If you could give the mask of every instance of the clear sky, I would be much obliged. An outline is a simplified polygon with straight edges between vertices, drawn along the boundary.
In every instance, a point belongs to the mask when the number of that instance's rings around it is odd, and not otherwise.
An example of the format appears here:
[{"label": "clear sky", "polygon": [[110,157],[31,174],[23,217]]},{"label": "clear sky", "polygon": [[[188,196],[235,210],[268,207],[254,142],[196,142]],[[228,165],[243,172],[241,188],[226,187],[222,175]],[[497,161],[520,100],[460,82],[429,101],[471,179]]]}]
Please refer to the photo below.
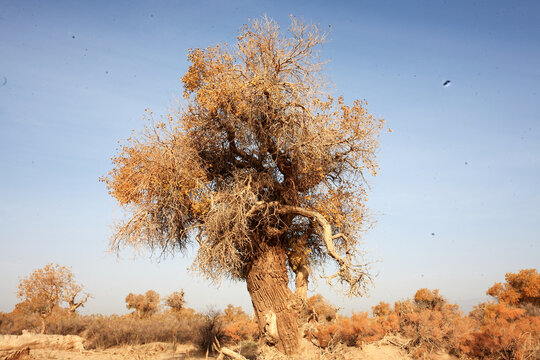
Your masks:
[{"label": "clear sky", "polygon": [[202,312],[208,307],[224,308],[229,302],[252,310],[245,284],[224,282],[219,288],[187,270],[193,258],[189,255],[160,260],[143,255],[134,258],[129,248],[118,256],[107,252],[112,223],[123,215],[98,178],[108,172],[118,142],[143,125],[144,108],[157,114],[166,114],[181,96],[181,77],[187,69],[187,49],[234,41],[239,26],[266,13],[286,29],[290,13],[331,31],[321,55],[328,60],[327,74],[347,101],[367,99],[372,113],[385,119],[394,132],[383,134],[379,156],[381,174],[372,180],[369,205],[377,224],[363,239],[378,275],[368,298],[350,300],[331,290],[320,280],[310,288],[311,293],[319,292],[348,312],[366,310],[381,300],[391,302],[412,296],[419,287],[439,288],[442,294],[468,311],[474,303],[485,300],[485,290],[508,272],[540,267],[540,4],[536,1],[206,1],[19,1],[0,1],[0,311],[9,312],[18,301],[15,294],[19,279],[50,262],[70,266],[78,279],[93,296],[82,313],[126,313],[124,296],[153,289],[162,295],[184,288],[188,305]]}]

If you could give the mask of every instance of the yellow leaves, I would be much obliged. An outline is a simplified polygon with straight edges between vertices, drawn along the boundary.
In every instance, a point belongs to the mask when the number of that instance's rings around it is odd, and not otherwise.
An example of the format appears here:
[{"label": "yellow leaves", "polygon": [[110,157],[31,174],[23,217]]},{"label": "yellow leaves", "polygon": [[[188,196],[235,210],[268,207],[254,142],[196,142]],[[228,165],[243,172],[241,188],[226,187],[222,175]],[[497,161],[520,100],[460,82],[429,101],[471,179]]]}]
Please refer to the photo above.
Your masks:
[{"label": "yellow leaves", "polygon": [[[241,273],[237,265],[244,261],[244,253],[252,251],[253,232],[263,231],[279,233],[276,237],[285,238],[282,216],[259,213],[247,215],[254,203],[275,201],[281,205],[296,205],[318,211],[340,232],[352,234],[365,223],[363,171],[376,174],[375,153],[381,122],[368,113],[365,100],[346,105],[343,95],[336,98],[329,94],[319,76],[323,65],[316,55],[317,48],[325,39],[314,26],[293,20],[290,29],[290,36],[282,36],[276,23],[264,17],[241,28],[236,48],[220,45],[199,49],[190,49],[188,54],[189,68],[182,79],[187,106],[180,114],[168,114],[166,120],[156,122],[141,136],[133,135],[113,160],[114,168],[104,180],[113,196],[135,214],[118,232],[118,237],[131,244],[149,243],[150,247],[175,244],[191,229],[201,230],[210,244],[224,246],[217,256],[210,246],[201,253],[211,266],[202,266],[204,273],[208,268],[225,269],[235,276]],[[300,266],[313,255],[303,250],[310,247],[305,244],[290,251],[292,266]]]},{"label": "yellow leaves", "polygon": [[57,307],[63,302],[74,301],[75,296],[79,294],[82,289],[82,286],[75,284],[74,276],[69,268],[51,263],[44,267],[36,270],[27,277],[22,279],[18,286],[17,297],[23,301],[25,309],[31,312],[39,313],[43,316],[47,316]]},{"label": "yellow leaves", "polygon": [[506,284],[496,283],[487,291],[487,295],[494,297],[501,303],[511,304],[513,305],[530,303],[540,305],[540,275],[536,269],[525,269],[517,273],[506,273]]}]

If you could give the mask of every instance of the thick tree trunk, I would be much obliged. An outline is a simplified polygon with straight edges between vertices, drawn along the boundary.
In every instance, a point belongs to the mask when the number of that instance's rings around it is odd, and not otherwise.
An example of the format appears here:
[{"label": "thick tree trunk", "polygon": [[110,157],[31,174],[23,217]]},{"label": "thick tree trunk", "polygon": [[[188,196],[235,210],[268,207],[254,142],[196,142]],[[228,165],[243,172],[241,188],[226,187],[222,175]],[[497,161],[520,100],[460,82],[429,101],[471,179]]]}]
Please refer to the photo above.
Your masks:
[{"label": "thick tree trunk", "polygon": [[250,294],[261,333],[267,344],[276,346],[279,351],[288,355],[298,352],[299,342],[298,309],[297,299],[288,286],[288,279],[286,263],[287,259],[285,251],[280,247],[274,246],[266,248],[252,264],[246,278],[247,288]]}]

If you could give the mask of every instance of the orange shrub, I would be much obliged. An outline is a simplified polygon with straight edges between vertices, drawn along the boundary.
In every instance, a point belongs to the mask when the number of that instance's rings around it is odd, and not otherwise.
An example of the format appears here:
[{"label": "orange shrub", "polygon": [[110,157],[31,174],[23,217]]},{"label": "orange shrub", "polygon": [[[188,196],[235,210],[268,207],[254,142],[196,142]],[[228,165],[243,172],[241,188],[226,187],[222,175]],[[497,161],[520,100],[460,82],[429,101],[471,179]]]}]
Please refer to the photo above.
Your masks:
[{"label": "orange shrub", "polygon": [[422,288],[415,293],[414,300],[415,304],[420,308],[425,308],[433,310],[440,309],[445,305],[447,301],[439,293],[439,289],[431,290],[426,288]]},{"label": "orange shrub", "polygon": [[478,329],[473,334],[472,340],[467,343],[469,350],[467,355],[483,359],[513,359],[520,360],[540,358],[540,316],[526,316],[526,311],[523,309],[509,306],[505,304],[486,303],[476,306],[471,315],[478,323]]},{"label": "orange shrub", "polygon": [[465,341],[470,338],[471,334],[474,329],[474,323],[469,319],[463,317],[457,305],[452,305],[447,303],[446,299],[439,294],[438,290],[421,289],[414,295],[414,301],[408,300],[396,302],[395,307],[395,312],[399,318],[399,330],[401,334],[410,339],[408,346],[410,352],[417,358],[424,357],[428,354],[436,351],[445,350],[458,356],[469,348],[463,346]]},{"label": "orange shrub", "polygon": [[377,305],[371,308],[374,316],[376,320],[382,327],[385,333],[396,333],[399,329],[399,318],[397,314],[391,309],[390,304],[383,302],[381,302]]},{"label": "orange shrub", "polygon": [[507,273],[505,277],[506,284],[496,283],[487,291],[487,294],[497,299],[498,302],[514,305],[523,304],[531,304],[540,307],[540,275],[536,269],[525,269],[517,273]]},{"label": "orange shrub", "polygon": [[241,307],[234,307],[233,305],[229,304],[225,310],[221,318],[224,325],[223,330],[225,342],[230,343],[237,343],[246,340],[253,340],[258,336],[259,330],[258,325],[255,321],[251,320]]},{"label": "orange shrub", "polygon": [[331,323],[322,324],[316,327],[316,331],[312,335],[318,342],[321,347],[325,348],[336,343],[342,343],[351,346],[360,346],[364,343],[372,342],[381,339],[385,334],[383,327],[374,318],[369,318],[367,312],[362,312],[358,313],[354,313],[350,318],[346,317],[338,317],[336,321]]}]

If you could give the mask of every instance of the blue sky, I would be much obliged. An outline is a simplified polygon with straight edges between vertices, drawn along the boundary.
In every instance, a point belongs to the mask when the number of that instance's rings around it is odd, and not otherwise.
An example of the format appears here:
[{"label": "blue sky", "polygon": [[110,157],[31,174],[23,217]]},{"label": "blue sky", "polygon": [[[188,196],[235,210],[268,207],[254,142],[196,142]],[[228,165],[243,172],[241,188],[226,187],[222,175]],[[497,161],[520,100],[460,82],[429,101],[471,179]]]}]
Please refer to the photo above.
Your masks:
[{"label": "blue sky", "polygon": [[210,305],[221,309],[231,302],[250,310],[250,299],[243,283],[223,283],[219,288],[190,272],[191,255],[159,260],[146,255],[135,257],[129,248],[118,255],[107,253],[111,225],[123,215],[98,179],[109,171],[118,140],[127,138],[131,130],[142,128],[144,109],[165,115],[181,96],[181,77],[187,69],[187,49],[210,46],[220,42],[234,42],[239,26],[266,13],[286,29],[290,13],[330,30],[329,41],[322,50],[328,76],[347,100],[368,99],[371,113],[384,118],[394,131],[383,135],[379,155],[381,174],[372,180],[369,206],[377,223],[363,240],[378,276],[368,298],[350,300],[330,290],[321,279],[312,288],[348,311],[367,310],[381,300],[390,302],[412,296],[419,287],[439,288],[442,294],[467,309],[485,298],[485,290],[508,272],[540,267],[540,7],[536,1],[337,1],[246,1],[84,2],[0,1],[0,286],[0,311],[11,311],[17,300],[15,293],[19,279],[50,262],[71,266],[79,281],[93,296],[83,313],[126,313],[124,298],[130,292],[144,292],[152,288],[164,296],[183,287],[189,305],[202,312]]}]

